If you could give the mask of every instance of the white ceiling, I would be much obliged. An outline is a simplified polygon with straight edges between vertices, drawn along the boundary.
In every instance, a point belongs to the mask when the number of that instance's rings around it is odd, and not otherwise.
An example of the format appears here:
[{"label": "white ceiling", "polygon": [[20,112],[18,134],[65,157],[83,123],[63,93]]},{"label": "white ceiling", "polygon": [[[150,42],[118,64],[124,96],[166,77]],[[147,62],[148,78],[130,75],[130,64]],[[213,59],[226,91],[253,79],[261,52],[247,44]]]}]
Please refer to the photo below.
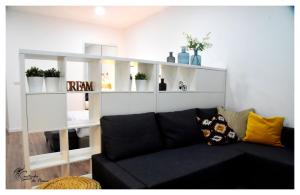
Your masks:
[{"label": "white ceiling", "polygon": [[163,6],[104,6],[105,10],[106,10],[106,14],[102,16],[97,16],[94,11],[95,6],[10,6],[9,9],[36,14],[55,17],[74,20],[77,21],[103,25],[110,27],[119,29],[123,29],[128,27],[149,17],[161,11],[167,7]]}]

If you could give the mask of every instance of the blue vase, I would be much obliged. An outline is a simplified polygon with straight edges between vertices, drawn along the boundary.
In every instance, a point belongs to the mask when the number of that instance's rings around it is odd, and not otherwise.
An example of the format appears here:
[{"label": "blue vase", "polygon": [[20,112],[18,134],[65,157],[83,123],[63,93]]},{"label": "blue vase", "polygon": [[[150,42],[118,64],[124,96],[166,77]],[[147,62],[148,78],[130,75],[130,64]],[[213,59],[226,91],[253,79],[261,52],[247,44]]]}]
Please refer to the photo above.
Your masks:
[{"label": "blue vase", "polygon": [[198,50],[194,50],[194,55],[191,56],[191,64],[194,65],[200,65],[201,67],[201,57],[202,56],[198,55]]},{"label": "blue vase", "polygon": [[185,64],[189,64],[189,53],[186,52],[186,48],[184,45],[182,48],[181,46],[181,51],[178,55],[178,63]]}]

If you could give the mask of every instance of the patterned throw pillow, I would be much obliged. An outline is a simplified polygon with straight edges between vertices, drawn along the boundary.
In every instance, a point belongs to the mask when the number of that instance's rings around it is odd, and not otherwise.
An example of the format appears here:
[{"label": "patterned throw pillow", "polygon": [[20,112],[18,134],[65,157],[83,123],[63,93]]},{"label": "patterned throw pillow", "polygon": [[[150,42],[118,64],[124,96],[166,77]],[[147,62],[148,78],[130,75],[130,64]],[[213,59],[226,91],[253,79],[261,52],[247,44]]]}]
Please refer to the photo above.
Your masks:
[{"label": "patterned throw pillow", "polygon": [[197,116],[197,120],[200,126],[202,132],[208,143],[208,145],[218,145],[230,143],[235,143],[238,141],[238,137],[234,130],[229,127],[225,119],[222,115],[218,114],[211,119],[202,119],[198,117]]}]

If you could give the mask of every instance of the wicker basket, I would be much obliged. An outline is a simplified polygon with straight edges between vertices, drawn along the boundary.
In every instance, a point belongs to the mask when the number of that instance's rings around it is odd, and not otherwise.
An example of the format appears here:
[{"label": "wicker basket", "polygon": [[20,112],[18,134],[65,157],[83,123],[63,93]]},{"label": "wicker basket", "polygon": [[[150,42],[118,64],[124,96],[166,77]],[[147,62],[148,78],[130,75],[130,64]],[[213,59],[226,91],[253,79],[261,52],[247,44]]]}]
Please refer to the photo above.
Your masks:
[{"label": "wicker basket", "polygon": [[69,176],[67,177],[62,177],[54,179],[51,180],[38,186],[37,189],[101,189],[101,188],[100,184],[96,181],[92,179],[85,177],[73,176]]}]

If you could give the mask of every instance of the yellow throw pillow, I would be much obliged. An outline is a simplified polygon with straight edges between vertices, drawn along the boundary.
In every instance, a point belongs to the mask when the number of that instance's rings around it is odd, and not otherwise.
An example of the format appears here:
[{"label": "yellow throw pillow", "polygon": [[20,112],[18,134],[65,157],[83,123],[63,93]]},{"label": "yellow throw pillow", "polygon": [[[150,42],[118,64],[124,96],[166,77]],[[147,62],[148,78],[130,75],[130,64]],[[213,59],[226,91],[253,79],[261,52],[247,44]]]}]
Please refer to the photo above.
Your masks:
[{"label": "yellow throw pillow", "polygon": [[281,147],[283,147],[283,146],[281,142],[281,133],[283,125],[284,118],[282,117],[275,117],[265,118],[259,115],[252,112],[250,112],[248,119],[246,134],[247,135],[243,138],[243,142],[244,141],[263,144]]}]

